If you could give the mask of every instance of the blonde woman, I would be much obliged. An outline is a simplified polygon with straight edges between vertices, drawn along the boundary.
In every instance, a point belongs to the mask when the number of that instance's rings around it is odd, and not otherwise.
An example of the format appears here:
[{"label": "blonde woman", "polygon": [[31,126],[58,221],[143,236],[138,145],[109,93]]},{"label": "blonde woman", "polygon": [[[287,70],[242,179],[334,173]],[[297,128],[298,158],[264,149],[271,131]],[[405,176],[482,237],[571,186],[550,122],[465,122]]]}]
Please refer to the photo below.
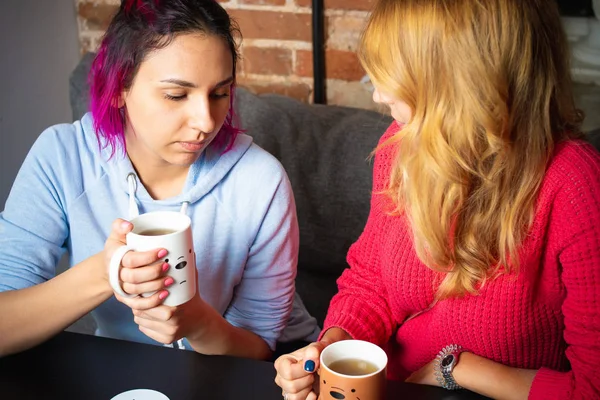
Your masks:
[{"label": "blonde woman", "polygon": [[362,235],[348,252],[349,267],[338,280],[339,292],[332,300],[320,341],[276,361],[277,382],[288,400],[315,399],[319,351],[332,342],[352,338],[366,340],[384,346],[389,356],[388,378],[455,389],[464,388],[497,399],[600,399],[600,155],[580,137],[581,114],[574,106],[569,73],[567,44],[555,3],[547,0],[380,0],[373,11],[361,41],[359,58],[375,85],[374,101],[389,106],[395,121],[382,138],[375,155],[374,184],[370,215]]}]

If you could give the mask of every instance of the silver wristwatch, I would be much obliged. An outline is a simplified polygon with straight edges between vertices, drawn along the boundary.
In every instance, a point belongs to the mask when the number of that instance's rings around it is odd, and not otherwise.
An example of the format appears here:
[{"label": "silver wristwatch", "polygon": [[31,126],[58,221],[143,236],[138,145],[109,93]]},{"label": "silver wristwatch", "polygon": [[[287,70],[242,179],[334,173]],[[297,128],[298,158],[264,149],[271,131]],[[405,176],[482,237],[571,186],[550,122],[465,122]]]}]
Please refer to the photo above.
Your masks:
[{"label": "silver wristwatch", "polygon": [[448,390],[453,390],[462,389],[462,387],[457,384],[453,377],[452,372],[458,361],[460,354],[463,350],[461,346],[455,344],[444,347],[436,357],[434,364],[434,372],[437,382],[444,388]]}]

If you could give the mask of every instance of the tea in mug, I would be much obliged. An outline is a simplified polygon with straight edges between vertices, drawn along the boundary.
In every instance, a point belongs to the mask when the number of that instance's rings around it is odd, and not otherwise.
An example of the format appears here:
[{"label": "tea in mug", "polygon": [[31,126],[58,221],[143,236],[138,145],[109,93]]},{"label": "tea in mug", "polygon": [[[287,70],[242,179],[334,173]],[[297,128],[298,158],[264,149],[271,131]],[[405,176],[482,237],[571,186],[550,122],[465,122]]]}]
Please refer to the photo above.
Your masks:
[{"label": "tea in mug", "polygon": [[176,230],[171,229],[159,228],[156,228],[152,229],[148,229],[138,233],[139,235],[146,236],[159,236],[164,235],[171,234],[176,232]]},{"label": "tea in mug", "polygon": [[329,369],[340,374],[353,376],[368,375],[373,373],[379,370],[376,364],[370,361],[363,360],[355,358],[350,358],[344,359],[337,360],[328,365]]}]

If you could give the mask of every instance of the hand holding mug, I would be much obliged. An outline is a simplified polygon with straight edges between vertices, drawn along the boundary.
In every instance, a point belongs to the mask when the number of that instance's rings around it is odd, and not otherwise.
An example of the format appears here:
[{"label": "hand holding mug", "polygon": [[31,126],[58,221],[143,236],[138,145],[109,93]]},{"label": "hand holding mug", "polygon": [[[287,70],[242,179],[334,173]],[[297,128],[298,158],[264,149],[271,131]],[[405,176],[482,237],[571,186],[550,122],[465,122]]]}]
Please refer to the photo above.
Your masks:
[{"label": "hand holding mug", "polygon": [[[139,326],[139,330],[147,336],[156,341],[165,344],[173,343],[184,337],[190,339],[207,324],[205,317],[205,308],[210,306],[202,300],[197,293],[192,299],[178,306],[168,306],[161,304],[149,309],[139,309],[133,308],[134,322]],[[193,271],[197,274],[195,267]]]},{"label": "hand holding mug", "polygon": [[318,341],[311,344],[292,353],[283,355],[276,360],[274,364],[277,374],[275,380],[276,384],[281,387],[284,394],[284,398],[288,400],[316,400],[318,396],[318,380],[319,376],[315,373],[319,367],[319,361],[320,355],[323,350],[329,343],[328,341]]},{"label": "hand holding mug", "polygon": [[[122,266],[118,278],[121,284],[121,292],[116,292],[111,285],[117,299],[130,307],[140,309],[149,309],[162,303],[162,298],[169,293],[164,290],[165,282],[164,265],[158,261],[163,257],[166,249],[153,249],[148,251],[138,252],[132,251],[125,254],[121,261]],[[111,233],[105,243],[104,250],[107,266],[109,266],[116,252],[126,244],[126,236],[134,227],[131,223],[122,219],[118,219],[113,222]],[[110,283],[110,268],[106,267],[106,278]],[[137,296],[148,292],[156,294],[149,297]],[[127,296],[119,296],[122,291]]]},{"label": "hand holding mug", "polygon": [[387,356],[381,348],[374,344],[365,341],[346,339],[332,343],[324,341],[314,343],[293,353],[279,357],[275,363],[277,374],[275,381],[282,389],[285,399],[290,400],[324,400],[348,399],[381,400],[385,397],[387,365]]},{"label": "hand holding mug", "polygon": [[[131,221],[133,228],[126,235],[126,244],[123,244],[112,253],[109,265],[109,281],[115,293],[120,296],[119,300],[135,309],[148,309],[162,303],[168,306],[177,306],[190,300],[196,293],[196,267],[191,228],[191,218],[177,212],[161,211],[142,214]],[[161,289],[168,287],[168,296]],[[140,297],[139,299],[127,300]]]}]

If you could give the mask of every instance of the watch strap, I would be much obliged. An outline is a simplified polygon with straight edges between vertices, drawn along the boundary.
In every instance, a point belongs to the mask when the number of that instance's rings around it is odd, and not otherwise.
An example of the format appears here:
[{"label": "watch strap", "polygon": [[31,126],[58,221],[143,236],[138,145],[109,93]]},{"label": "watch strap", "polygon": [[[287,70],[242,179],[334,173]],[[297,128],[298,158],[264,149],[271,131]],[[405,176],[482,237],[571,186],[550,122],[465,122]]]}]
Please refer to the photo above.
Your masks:
[{"label": "watch strap", "polygon": [[440,386],[448,390],[453,390],[462,389],[462,387],[456,383],[452,374],[453,369],[458,362],[458,359],[461,352],[464,351],[462,347],[456,344],[452,344],[445,347],[438,353],[434,362],[434,374],[436,379]]}]

